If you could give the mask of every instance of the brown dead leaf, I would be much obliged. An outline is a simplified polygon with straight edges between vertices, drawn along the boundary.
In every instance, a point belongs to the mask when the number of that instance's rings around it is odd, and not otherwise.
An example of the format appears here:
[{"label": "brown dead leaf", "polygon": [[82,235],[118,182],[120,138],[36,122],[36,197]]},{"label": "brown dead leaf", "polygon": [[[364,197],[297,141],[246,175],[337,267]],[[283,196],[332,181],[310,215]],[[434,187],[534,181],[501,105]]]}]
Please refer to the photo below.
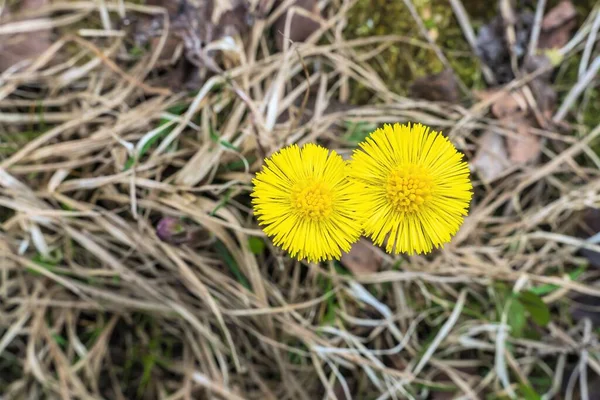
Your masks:
[{"label": "brown dead leaf", "polygon": [[[0,43],[0,72],[2,72],[19,62],[37,57],[50,47],[52,43],[51,38],[51,30],[41,30],[34,33],[23,33],[11,36],[2,36]],[[21,13],[30,10],[42,7],[48,4],[48,0],[22,0],[19,5],[15,13]],[[9,13],[6,9],[4,15],[6,17]]]},{"label": "brown dead leaf", "polygon": [[459,88],[454,74],[451,70],[447,69],[440,73],[419,78],[414,81],[410,88],[412,97],[433,101],[457,102],[460,98]]},{"label": "brown dead leaf", "polygon": [[486,182],[490,182],[498,178],[510,164],[508,160],[508,154],[505,146],[503,137],[494,131],[489,130],[485,132],[479,141],[479,147],[474,158],[472,163],[478,172],[481,178]]},{"label": "brown dead leaf", "polygon": [[506,93],[493,103],[491,107],[491,111],[494,116],[499,119],[503,119],[508,117],[512,118],[516,115],[520,115],[524,116],[527,112],[528,108],[527,102],[523,94],[519,91],[514,91]]},{"label": "brown dead leaf", "polygon": [[540,79],[536,79],[529,84],[529,86],[536,101],[538,108],[546,119],[550,120],[556,109],[557,101],[557,96],[556,92],[552,86],[545,81]]},{"label": "brown dead leaf", "polygon": [[[169,69],[165,74],[161,74],[157,79],[168,81],[168,87],[195,89],[211,76],[238,63],[236,59],[239,41],[243,41],[253,21],[249,8],[250,1],[241,0],[148,0],[149,4],[161,6],[167,9],[170,21],[170,28],[165,45],[161,53],[159,67]],[[139,47],[151,46],[154,50],[161,40],[163,20],[163,15],[152,17],[140,17],[135,21],[134,28],[135,43]]]},{"label": "brown dead leaf", "polygon": [[[301,42],[305,40],[314,32],[320,28],[320,13],[317,2],[316,0],[296,0],[292,5],[292,7],[299,7],[313,14],[315,18],[310,18],[295,12],[291,18],[290,27],[289,38],[285,38],[295,42]],[[276,45],[279,50],[283,50],[284,39],[287,16],[291,10],[287,10],[275,21],[273,26],[275,34]],[[280,0],[276,3],[278,7],[283,2]]]},{"label": "brown dead leaf", "polygon": [[577,18],[577,12],[572,2],[568,0],[561,2],[546,14],[542,22],[538,45],[538,49],[561,48],[570,40],[572,31],[577,25],[576,16]]},{"label": "brown dead leaf", "polygon": [[[527,102],[523,94],[519,91],[514,91],[510,92],[505,92],[492,103],[490,109],[495,118],[502,119],[510,116],[511,118],[516,115],[526,115],[528,108]],[[477,91],[479,90],[473,91],[474,96],[479,100],[486,101],[501,92],[501,90],[495,89],[486,89],[488,90]]]},{"label": "brown dead leaf", "polygon": [[[532,123],[536,114],[532,112],[522,91],[513,91],[500,96],[491,106],[491,113],[499,120],[505,122],[506,126],[512,127],[515,134],[507,138],[506,142],[507,158],[512,164],[524,164],[536,161],[541,153],[541,142],[538,136],[531,133]],[[556,95],[553,89],[545,81],[537,79],[530,83],[531,91],[537,103],[537,107],[546,118],[552,115],[556,102]],[[491,163],[487,156],[482,155],[483,159],[479,160],[484,166],[483,170],[488,170],[488,173],[484,172],[484,176],[493,177],[503,169],[498,163]],[[483,101],[497,94],[498,90],[475,91],[475,96]],[[489,142],[495,144],[500,138]],[[490,136],[485,140],[491,140]]]},{"label": "brown dead leaf", "polygon": [[340,261],[347,268],[355,275],[366,275],[372,273],[377,272],[382,263],[382,259],[376,252],[373,244],[366,239],[363,238],[358,241],[351,249],[348,253],[343,254]]},{"label": "brown dead leaf", "polygon": [[510,161],[515,164],[525,164],[537,160],[541,152],[541,145],[540,138],[532,133],[531,132],[531,127],[528,120],[525,118],[519,117],[514,123],[517,135],[507,137],[507,148]]}]

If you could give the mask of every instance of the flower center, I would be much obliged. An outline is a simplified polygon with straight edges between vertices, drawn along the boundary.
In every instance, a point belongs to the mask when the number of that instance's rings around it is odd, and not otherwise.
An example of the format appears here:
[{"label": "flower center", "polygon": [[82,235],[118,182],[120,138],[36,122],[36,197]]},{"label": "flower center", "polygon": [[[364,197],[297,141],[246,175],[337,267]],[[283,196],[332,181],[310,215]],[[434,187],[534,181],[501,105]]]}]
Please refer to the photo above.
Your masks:
[{"label": "flower center", "polygon": [[433,187],[433,182],[431,177],[427,170],[422,167],[415,165],[402,165],[391,171],[388,176],[386,190],[387,197],[395,210],[402,213],[418,212],[431,195]]},{"label": "flower center", "polygon": [[328,187],[320,182],[312,181],[296,185],[292,191],[291,199],[292,205],[301,215],[314,221],[319,221],[324,219],[331,213],[332,209],[333,197]]}]

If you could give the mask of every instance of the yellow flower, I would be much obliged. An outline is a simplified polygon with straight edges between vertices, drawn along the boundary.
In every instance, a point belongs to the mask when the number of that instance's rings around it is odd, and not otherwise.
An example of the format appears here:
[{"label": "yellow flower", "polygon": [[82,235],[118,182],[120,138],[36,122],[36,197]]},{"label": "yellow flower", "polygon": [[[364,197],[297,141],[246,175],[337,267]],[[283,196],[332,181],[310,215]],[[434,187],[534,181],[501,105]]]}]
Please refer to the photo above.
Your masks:
[{"label": "yellow flower", "polygon": [[274,244],[281,247],[298,260],[306,259],[311,262],[340,258],[342,251],[347,252],[353,243],[357,241],[361,232],[361,222],[356,219],[356,210],[354,187],[347,179],[347,163],[336,153],[314,144],[306,144],[301,148],[296,145],[287,146],[265,160],[265,167],[253,178],[254,189],[251,195],[255,213],[266,234],[273,239]]},{"label": "yellow flower", "polygon": [[463,223],[472,195],[472,187],[467,163],[461,161],[462,156],[445,137],[420,124],[407,125],[393,124],[376,130],[354,151],[350,165],[349,177],[356,186],[362,201],[358,210],[364,218],[364,231],[378,246],[387,241],[385,250],[389,253],[427,253],[449,241]]}]

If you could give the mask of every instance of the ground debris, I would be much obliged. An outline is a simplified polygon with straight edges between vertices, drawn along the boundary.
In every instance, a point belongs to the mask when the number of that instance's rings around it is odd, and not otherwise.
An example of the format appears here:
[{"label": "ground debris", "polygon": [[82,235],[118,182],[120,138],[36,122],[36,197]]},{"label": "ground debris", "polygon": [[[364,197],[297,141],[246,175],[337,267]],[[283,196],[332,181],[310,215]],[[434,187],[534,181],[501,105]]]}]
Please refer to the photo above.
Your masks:
[{"label": "ground debris", "polygon": [[[26,32],[8,36],[1,36],[0,43],[0,73],[16,64],[39,56],[52,44],[51,36],[52,32],[49,28],[44,30],[35,30],[35,32]],[[6,17],[16,13],[18,14],[42,7],[48,4],[49,0],[23,0],[16,9],[12,13],[5,9],[3,17],[0,22]]]},{"label": "ground debris", "polygon": [[[594,208],[587,208],[582,214],[582,218],[581,225],[577,232],[577,236],[586,240],[600,233],[600,209]],[[585,257],[593,268],[600,268],[600,253],[587,249],[581,249],[579,252],[581,256]]]},{"label": "ground debris", "polygon": [[538,45],[538,49],[560,48],[567,44],[571,37],[573,29],[577,26],[577,11],[570,0],[562,1],[548,12],[545,16],[542,22],[540,35]]},{"label": "ground debris", "polygon": [[503,175],[504,171],[510,166],[508,159],[508,155],[504,141],[501,135],[491,130],[487,130],[479,140],[478,149],[474,158],[472,164],[478,172],[482,179],[487,182],[493,181]]},{"label": "ground debris", "polygon": [[[284,39],[286,28],[286,21],[293,7],[298,9],[305,10],[304,14],[297,11],[291,16],[289,38],[293,42],[301,42],[305,40],[321,26],[320,21],[321,16],[316,0],[295,0],[291,5],[286,12],[282,13],[275,22],[273,27],[277,49],[282,51],[284,47]],[[277,6],[283,4],[283,0],[278,0],[276,3]],[[308,15],[302,15],[308,13]]]},{"label": "ground debris", "polygon": [[460,94],[458,84],[454,74],[452,70],[447,69],[437,74],[430,75],[416,79],[410,87],[411,97],[418,98],[431,101],[456,102],[460,100]]},{"label": "ground debris", "polygon": [[373,244],[368,239],[361,239],[351,248],[350,252],[343,254],[340,261],[347,268],[355,275],[364,275],[377,272],[381,265],[382,259],[377,253]]},{"label": "ground debris", "polygon": [[[172,70],[177,79],[171,79],[173,85],[180,79],[188,79],[188,85],[196,86],[209,76],[219,71],[222,66],[229,67],[238,62],[239,58],[231,55],[241,48],[238,44],[242,42],[253,23],[253,19],[246,1],[240,0],[217,1],[207,0],[192,1],[188,0],[149,0],[149,4],[163,7],[167,10],[170,21],[170,30],[167,37],[167,42],[161,53],[161,60],[170,64],[180,63]],[[149,17],[139,16],[134,23],[135,45],[141,48],[148,46],[155,49],[160,40],[163,22],[163,16]],[[179,53],[183,54],[183,60],[173,58]]]},{"label": "ground debris", "polygon": [[[514,73],[511,66],[509,46],[506,39],[505,30],[505,24],[501,16],[497,16],[487,24],[481,27],[478,33],[476,47],[478,54],[481,59],[493,72],[498,83],[503,84],[510,82],[514,79]],[[521,12],[516,15],[515,25],[516,37],[516,42],[513,50],[519,59],[523,57],[526,51],[534,18],[532,13],[528,12]]]},{"label": "ground debris", "polygon": [[[477,45],[479,56],[493,71],[499,83],[505,84],[513,80],[515,72],[522,74],[543,71],[521,88],[511,90],[492,88],[474,93],[477,98],[488,101],[493,98],[490,108],[491,115],[499,121],[502,128],[510,131],[504,138],[498,137],[491,139],[492,131],[487,131],[485,139],[481,143],[490,143],[495,150],[480,149],[474,163],[483,175],[484,180],[493,180],[502,175],[501,170],[509,164],[518,166],[537,162],[541,156],[542,148],[541,137],[535,134],[535,129],[552,126],[551,119],[557,104],[557,95],[552,85],[553,64],[547,54],[526,54],[534,17],[528,11],[515,12],[514,26],[516,34],[516,42],[511,50],[517,58],[519,71],[514,71],[511,62],[511,52],[506,37],[506,24],[500,15],[480,29]],[[574,14],[571,3],[565,1],[549,12],[544,19],[538,47],[545,47],[552,35],[571,31],[571,27],[563,31],[561,23],[573,20]],[[488,156],[495,153],[494,159]],[[505,145],[499,145],[505,139]],[[507,160],[502,160],[505,155]]]},{"label": "ground debris", "polygon": [[[476,47],[478,55],[483,62],[492,70],[498,83],[505,84],[515,79],[515,73],[511,64],[511,50],[514,54],[520,67],[523,67],[529,57],[526,57],[532,28],[534,23],[534,16],[531,12],[522,10],[514,12],[515,43],[511,49],[507,39],[507,21],[498,15],[487,24],[481,27],[478,33]],[[577,26],[577,12],[571,1],[563,0],[546,14],[541,24],[541,29],[537,44],[537,50],[546,49],[561,48],[570,40],[573,29]],[[536,53],[530,51],[530,55]]]}]

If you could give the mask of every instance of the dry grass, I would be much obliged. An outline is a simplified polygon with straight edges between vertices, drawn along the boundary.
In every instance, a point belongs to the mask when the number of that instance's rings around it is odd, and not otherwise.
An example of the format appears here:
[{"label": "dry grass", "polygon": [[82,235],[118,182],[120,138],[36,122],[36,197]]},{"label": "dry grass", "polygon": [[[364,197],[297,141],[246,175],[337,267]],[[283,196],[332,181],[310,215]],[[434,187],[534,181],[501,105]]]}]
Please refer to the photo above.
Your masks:
[{"label": "dry grass", "polygon": [[[587,262],[576,254],[579,247],[600,251],[600,247],[572,236],[581,210],[600,202],[600,160],[594,150],[600,128],[574,124],[571,128],[537,130],[545,145],[538,165],[508,169],[504,177],[491,185],[474,178],[476,193],[468,219],[451,245],[426,257],[384,257],[381,272],[354,277],[338,264],[308,265],[290,260],[264,240],[266,250],[255,255],[250,246],[251,238],[264,238],[249,210],[250,180],[266,154],[286,144],[318,141],[347,155],[355,144],[347,135],[350,124],[360,130],[385,122],[419,121],[445,131],[471,160],[481,132],[488,128],[509,136],[511,130],[486,116],[490,101],[473,103],[469,108],[417,101],[394,94],[371,67],[370,60],[386,47],[400,42],[429,49],[432,44],[413,38],[387,36],[346,41],[341,33],[350,4],[326,0],[325,25],[305,43],[291,45],[282,53],[272,53],[265,35],[273,20],[255,24],[243,51],[226,72],[211,77],[193,94],[167,89],[154,76],[165,35],[152,53],[127,61],[124,32],[114,27],[77,31],[87,22],[96,26],[124,9],[128,15],[164,14],[164,9],[109,0],[60,3],[28,12],[27,18],[44,21],[35,23],[8,22],[0,27],[2,34],[20,31],[33,35],[42,26],[68,31],[34,60],[0,75],[0,253],[0,390],[2,398],[120,399],[151,398],[295,399],[338,398],[427,398],[447,391],[467,400],[520,392],[524,383],[544,393],[583,393],[600,375],[597,333],[588,322],[574,323],[568,310],[574,292],[599,297],[592,270],[571,281],[567,275]],[[528,335],[517,337],[508,329],[510,293],[542,287],[552,322],[543,328],[527,320]],[[176,246],[160,241],[155,232],[157,220],[164,216],[183,217],[203,240]],[[373,95],[371,102],[353,107],[329,107],[357,86]],[[582,54],[589,32],[567,49],[564,63]],[[300,108],[309,82],[316,94],[308,107]],[[170,127],[149,150],[143,145],[160,133],[159,122]],[[525,85],[535,73],[509,84],[508,89]],[[580,29],[589,31],[590,19]]]}]

